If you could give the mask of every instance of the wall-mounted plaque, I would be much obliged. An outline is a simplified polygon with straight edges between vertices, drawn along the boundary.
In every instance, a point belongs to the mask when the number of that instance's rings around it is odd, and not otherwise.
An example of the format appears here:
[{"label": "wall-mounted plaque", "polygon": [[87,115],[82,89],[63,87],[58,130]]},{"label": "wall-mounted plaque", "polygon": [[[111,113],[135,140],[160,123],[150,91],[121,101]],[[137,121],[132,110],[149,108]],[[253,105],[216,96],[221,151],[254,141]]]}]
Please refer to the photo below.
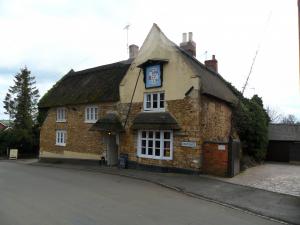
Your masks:
[{"label": "wall-mounted plaque", "polygon": [[187,141],[185,142],[181,142],[181,146],[186,147],[192,148],[196,148],[196,142]]},{"label": "wall-mounted plaque", "polygon": [[219,150],[223,151],[226,150],[226,149],[225,145],[220,145],[219,143],[218,147],[218,151]]}]

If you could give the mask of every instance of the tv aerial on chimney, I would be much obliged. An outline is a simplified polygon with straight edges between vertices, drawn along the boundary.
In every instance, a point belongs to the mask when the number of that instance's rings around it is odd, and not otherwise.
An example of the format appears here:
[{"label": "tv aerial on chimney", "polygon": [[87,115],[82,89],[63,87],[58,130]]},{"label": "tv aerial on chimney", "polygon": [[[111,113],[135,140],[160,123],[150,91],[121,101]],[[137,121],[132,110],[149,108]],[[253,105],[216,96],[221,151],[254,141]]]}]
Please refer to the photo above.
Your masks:
[{"label": "tv aerial on chimney", "polygon": [[129,27],[132,25],[130,23],[126,23],[128,24],[122,29],[125,30],[126,30],[127,38],[127,45],[126,43],[127,50],[127,54],[129,51],[129,38],[128,40],[129,32]]}]

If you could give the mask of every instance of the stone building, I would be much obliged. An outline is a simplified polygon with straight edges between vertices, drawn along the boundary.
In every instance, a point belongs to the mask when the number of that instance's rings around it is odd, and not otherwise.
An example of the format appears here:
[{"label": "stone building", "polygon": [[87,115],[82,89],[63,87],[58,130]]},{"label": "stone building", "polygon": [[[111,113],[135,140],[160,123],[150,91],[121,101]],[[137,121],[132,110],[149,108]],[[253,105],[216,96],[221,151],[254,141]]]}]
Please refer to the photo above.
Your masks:
[{"label": "stone building", "polygon": [[135,45],[130,45],[130,56],[128,60],[76,72],[72,70],[53,86],[42,99],[39,104],[40,109],[46,113],[45,120],[41,128],[40,155],[41,160],[48,160],[77,159],[97,162],[102,159],[109,165],[117,165],[120,159],[126,158],[129,167],[142,168],[148,168],[162,171],[205,172],[220,175],[226,175],[228,168],[228,145],[232,129],[231,124],[232,106],[238,100],[223,78],[219,75],[217,61],[214,56],[203,64],[196,59],[196,44],[193,40],[192,33],[184,33],[182,43],[178,46],[168,39],[158,26],[154,24],[140,49]]}]

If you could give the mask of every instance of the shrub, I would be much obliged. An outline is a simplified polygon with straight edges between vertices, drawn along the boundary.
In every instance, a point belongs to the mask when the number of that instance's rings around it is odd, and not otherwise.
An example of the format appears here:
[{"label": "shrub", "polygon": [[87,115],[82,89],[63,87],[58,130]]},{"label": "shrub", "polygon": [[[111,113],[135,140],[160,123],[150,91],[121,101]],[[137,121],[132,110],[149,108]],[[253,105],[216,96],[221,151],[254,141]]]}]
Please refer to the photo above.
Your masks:
[{"label": "shrub", "polygon": [[234,110],[233,118],[235,127],[236,128],[243,146],[243,152],[253,157],[257,160],[260,161],[264,159],[266,155],[268,140],[268,127],[269,119],[267,114],[263,107],[263,103],[261,98],[255,95],[251,99],[243,98],[245,97],[240,98],[240,102],[236,106]]}]

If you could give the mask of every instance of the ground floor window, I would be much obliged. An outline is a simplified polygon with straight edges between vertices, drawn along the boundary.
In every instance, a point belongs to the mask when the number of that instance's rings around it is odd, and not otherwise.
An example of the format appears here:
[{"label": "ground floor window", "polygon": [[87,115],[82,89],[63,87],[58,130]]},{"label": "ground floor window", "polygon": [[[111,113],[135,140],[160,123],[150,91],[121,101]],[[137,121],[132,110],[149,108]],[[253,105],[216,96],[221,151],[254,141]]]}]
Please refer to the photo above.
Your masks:
[{"label": "ground floor window", "polygon": [[64,130],[56,130],[56,145],[61,146],[65,146],[66,144],[66,131]]},{"label": "ground floor window", "polygon": [[172,131],[166,130],[168,131],[162,130],[142,130],[138,132],[138,156],[140,157],[158,159],[164,159],[168,160],[172,159],[173,155],[173,135]]}]

